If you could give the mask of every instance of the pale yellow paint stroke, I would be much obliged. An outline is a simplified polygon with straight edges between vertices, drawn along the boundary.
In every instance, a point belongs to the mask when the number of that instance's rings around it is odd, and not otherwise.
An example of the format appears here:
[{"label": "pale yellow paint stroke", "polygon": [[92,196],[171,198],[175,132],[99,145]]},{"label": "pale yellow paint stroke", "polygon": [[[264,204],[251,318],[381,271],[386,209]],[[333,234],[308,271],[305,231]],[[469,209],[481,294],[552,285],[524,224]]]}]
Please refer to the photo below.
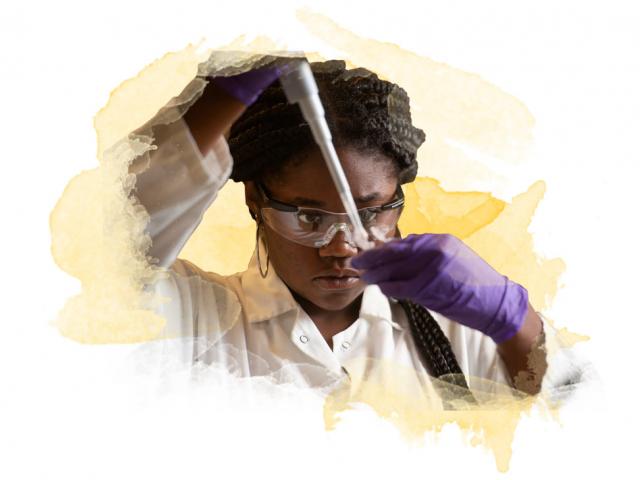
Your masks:
[{"label": "pale yellow paint stroke", "polygon": [[198,64],[207,58],[207,53],[198,52],[198,46],[190,45],[181,51],[168,53],[144,68],[134,77],[123,82],[111,92],[108,102],[94,117],[94,126],[97,136],[97,157],[101,159],[104,151],[152,118],[160,108],[179,92],[193,79],[197,72]]},{"label": "pale yellow paint stroke", "polygon": [[558,329],[557,337],[564,347],[571,347],[577,343],[586,341],[590,340],[590,336],[576,333],[570,331],[565,327]]},{"label": "pale yellow paint stroke", "polygon": [[504,210],[506,203],[485,192],[449,192],[442,188],[438,180],[426,177],[418,177],[415,181],[403,187],[405,194],[405,207],[399,223],[399,227],[404,236],[408,233],[449,233],[463,239],[494,221]]},{"label": "pale yellow paint stroke", "polygon": [[255,224],[249,215],[244,200],[244,184],[229,181],[220,191],[217,199],[205,214],[201,224],[190,238],[180,254],[181,258],[187,259],[206,271],[229,274],[246,269],[254,247],[256,230]]},{"label": "pale yellow paint stroke", "polygon": [[526,158],[532,141],[532,130],[534,118],[522,102],[479,76],[429,59],[390,43],[361,37],[340,26],[330,18],[304,8],[297,11],[297,18],[315,35],[331,46],[343,52],[351,62],[376,72],[380,77],[397,83],[406,90],[411,100],[412,116],[415,124],[427,133],[427,142],[420,148],[418,156],[420,166],[419,175],[437,178],[445,184],[464,185],[464,178],[489,182],[495,181],[497,174],[481,163],[471,158],[455,144],[471,147],[502,162],[521,164]]},{"label": "pale yellow paint stroke", "polygon": [[[83,293],[68,302],[57,322],[63,334],[83,342],[135,342],[156,337],[165,322],[144,308],[150,300],[141,294],[141,285],[155,271],[144,261],[149,239],[143,233],[147,213],[126,200],[133,184],[126,171],[130,160],[152,146],[144,143],[118,141],[149,118],[192,79],[200,60],[191,46],[183,51],[167,55],[116,89],[104,109],[96,117],[100,168],[82,174],[71,181],[51,216],[52,252],[60,267],[83,281]],[[465,165],[464,152],[443,147],[449,137],[507,161],[519,161],[530,139],[532,118],[518,101],[474,75],[458,71],[390,45],[358,38],[320,17],[302,14],[302,18],[312,31],[330,30],[333,43],[350,52],[348,64],[366,66],[403,85],[411,95],[418,123],[428,131],[427,156],[436,155],[445,163]],[[449,231],[463,238],[494,266],[528,287],[535,305],[544,306],[555,295],[558,277],[565,266],[560,259],[538,261],[527,227],[544,192],[542,181],[507,204],[483,192],[447,192],[431,178],[422,178],[406,187],[408,203],[402,225],[403,234],[426,231]],[[371,405],[381,416],[392,419],[402,431],[416,438],[428,430],[438,430],[449,421],[474,434],[472,444],[482,443],[493,451],[499,469],[506,470],[511,453],[511,440],[520,415],[529,408],[533,399],[511,399],[502,395],[486,397],[481,410],[468,408],[461,412],[447,412],[418,403],[426,398],[405,395],[400,384],[380,386],[374,381],[365,381],[347,397],[330,396],[324,408],[328,427],[332,427],[336,415],[357,400]],[[256,233],[244,206],[242,186],[229,183],[220,193],[218,199],[181,255],[206,269],[225,274],[245,268]],[[278,47],[261,37],[248,46],[240,40],[228,47],[228,51],[246,50],[240,65],[255,53]],[[467,161],[467,169],[448,170],[447,175],[492,174]],[[143,95],[135,105],[145,112],[131,120],[132,102],[143,91]],[[159,80],[176,72],[181,72],[173,83],[156,85]],[[216,57],[209,69],[229,62]],[[380,368],[394,368],[398,379],[404,378],[396,364]],[[423,93],[416,79],[431,87]],[[377,51],[381,59],[373,61]]]},{"label": "pale yellow paint stroke", "polygon": [[[534,405],[549,407],[542,398],[525,395],[504,385],[482,379],[470,379],[477,387],[471,390],[476,404],[459,400],[463,390],[446,382],[436,380],[424,381],[422,391],[408,390],[409,386],[421,385],[415,378],[418,373],[412,368],[392,362],[370,358],[351,359],[347,367],[350,372],[367,371],[367,380],[360,383],[345,383],[338,387],[325,401],[323,414],[326,428],[331,431],[338,426],[342,415],[358,404],[368,405],[381,417],[395,425],[409,443],[422,444],[428,431],[439,432],[447,424],[456,423],[466,435],[462,437],[472,446],[483,446],[493,453],[498,471],[507,471],[512,454],[511,446],[517,425],[522,415]],[[442,398],[455,399],[446,411]],[[351,375],[357,379],[361,375]]]},{"label": "pale yellow paint stroke", "polygon": [[141,208],[128,200],[131,183],[127,184],[129,162],[148,149],[148,145],[136,141],[119,145],[105,154],[100,167],[80,174],[71,180],[50,216],[53,257],[59,267],[82,281],[82,293],[68,300],[55,322],[62,334],[77,341],[88,343],[113,343],[138,342],[156,338],[166,321],[147,309],[150,300],[142,291],[142,286],[152,273],[144,254],[150,243],[142,231],[149,215]]},{"label": "pale yellow paint stroke", "polygon": [[540,181],[533,185],[525,192],[515,197],[511,203],[506,205],[504,211],[492,222],[465,239],[466,243],[480,254],[490,264],[497,270],[526,287],[529,293],[529,299],[536,310],[542,311],[548,308],[552,299],[557,293],[559,277],[565,269],[565,263],[560,259],[544,259],[535,253],[532,235],[527,231],[535,211],[545,192],[544,182]]}]

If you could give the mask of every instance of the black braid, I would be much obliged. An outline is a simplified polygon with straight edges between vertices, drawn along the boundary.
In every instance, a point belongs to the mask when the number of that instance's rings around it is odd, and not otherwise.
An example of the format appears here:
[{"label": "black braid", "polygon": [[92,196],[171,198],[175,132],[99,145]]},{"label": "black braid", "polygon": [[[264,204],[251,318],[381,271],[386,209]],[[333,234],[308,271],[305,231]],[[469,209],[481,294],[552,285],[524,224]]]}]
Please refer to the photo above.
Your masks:
[{"label": "black braid", "polygon": [[400,300],[399,302],[407,315],[413,339],[427,369],[431,375],[443,381],[464,389],[465,393],[460,396],[471,402],[475,401],[470,391],[463,373],[458,363],[449,341],[440,327],[428,310],[422,306],[407,300]]},{"label": "black braid", "polygon": [[[393,159],[400,183],[406,183],[414,180],[417,172],[416,150],[425,140],[425,133],[412,125],[408,94],[397,85],[380,79],[374,73],[362,68],[347,71],[344,61],[331,61],[310,63],[318,86],[320,97],[324,107],[328,124],[336,146],[348,146],[363,151],[378,151]],[[234,161],[231,177],[236,182],[265,178],[270,175],[278,175],[289,161],[316,147],[312,134],[297,105],[289,105],[279,82],[273,82],[232,126],[228,140],[230,151]]]}]

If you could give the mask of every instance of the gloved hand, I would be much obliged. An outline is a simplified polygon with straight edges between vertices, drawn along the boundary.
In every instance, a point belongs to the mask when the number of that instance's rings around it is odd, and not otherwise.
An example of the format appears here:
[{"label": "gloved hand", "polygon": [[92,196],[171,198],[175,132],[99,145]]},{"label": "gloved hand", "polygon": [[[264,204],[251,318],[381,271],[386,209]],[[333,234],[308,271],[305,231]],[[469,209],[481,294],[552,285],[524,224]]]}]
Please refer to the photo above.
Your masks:
[{"label": "gloved hand", "polygon": [[462,324],[480,331],[491,337],[498,344],[514,336],[523,324],[528,307],[528,294],[525,288],[498,273],[477,254],[453,235],[443,234],[412,234],[403,239],[391,241],[378,248],[365,251],[352,259],[351,264],[355,269],[364,270],[360,277],[368,283],[377,284],[385,295],[399,299],[408,299]]},{"label": "gloved hand", "polygon": [[283,71],[282,67],[264,67],[262,68],[248,71],[238,75],[213,77],[213,83],[244,104],[248,106],[252,104],[258,97],[264,89],[280,76]]}]

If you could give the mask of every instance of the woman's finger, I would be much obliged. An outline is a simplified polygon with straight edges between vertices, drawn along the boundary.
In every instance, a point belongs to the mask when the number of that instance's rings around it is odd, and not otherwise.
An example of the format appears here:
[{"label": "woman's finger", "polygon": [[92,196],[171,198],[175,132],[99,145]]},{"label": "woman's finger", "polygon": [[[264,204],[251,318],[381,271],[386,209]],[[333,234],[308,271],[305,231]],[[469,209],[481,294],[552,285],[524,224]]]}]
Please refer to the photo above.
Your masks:
[{"label": "woman's finger", "polygon": [[368,269],[407,257],[414,253],[413,246],[413,242],[405,239],[393,240],[378,247],[363,252],[352,258],[351,263],[352,266],[359,269]]},{"label": "woman's finger", "polygon": [[400,258],[387,263],[381,264],[365,270],[360,277],[368,283],[378,283],[384,281],[408,280],[417,276],[417,271],[421,269],[420,263],[412,262],[406,258]]},{"label": "woman's finger", "polygon": [[384,281],[377,284],[380,289],[386,296],[391,297],[398,299],[411,299],[412,295],[412,284],[410,280],[393,280],[391,281]]}]

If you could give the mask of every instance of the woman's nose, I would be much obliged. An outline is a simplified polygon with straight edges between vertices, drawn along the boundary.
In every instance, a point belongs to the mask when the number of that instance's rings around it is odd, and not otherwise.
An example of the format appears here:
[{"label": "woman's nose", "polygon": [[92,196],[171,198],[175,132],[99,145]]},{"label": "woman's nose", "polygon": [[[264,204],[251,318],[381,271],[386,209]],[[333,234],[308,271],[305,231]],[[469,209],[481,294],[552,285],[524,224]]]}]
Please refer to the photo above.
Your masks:
[{"label": "woman's nose", "polygon": [[332,256],[335,257],[348,257],[355,256],[358,252],[357,248],[348,242],[344,231],[338,231],[327,245],[320,247],[319,252],[321,256],[326,257]]}]

